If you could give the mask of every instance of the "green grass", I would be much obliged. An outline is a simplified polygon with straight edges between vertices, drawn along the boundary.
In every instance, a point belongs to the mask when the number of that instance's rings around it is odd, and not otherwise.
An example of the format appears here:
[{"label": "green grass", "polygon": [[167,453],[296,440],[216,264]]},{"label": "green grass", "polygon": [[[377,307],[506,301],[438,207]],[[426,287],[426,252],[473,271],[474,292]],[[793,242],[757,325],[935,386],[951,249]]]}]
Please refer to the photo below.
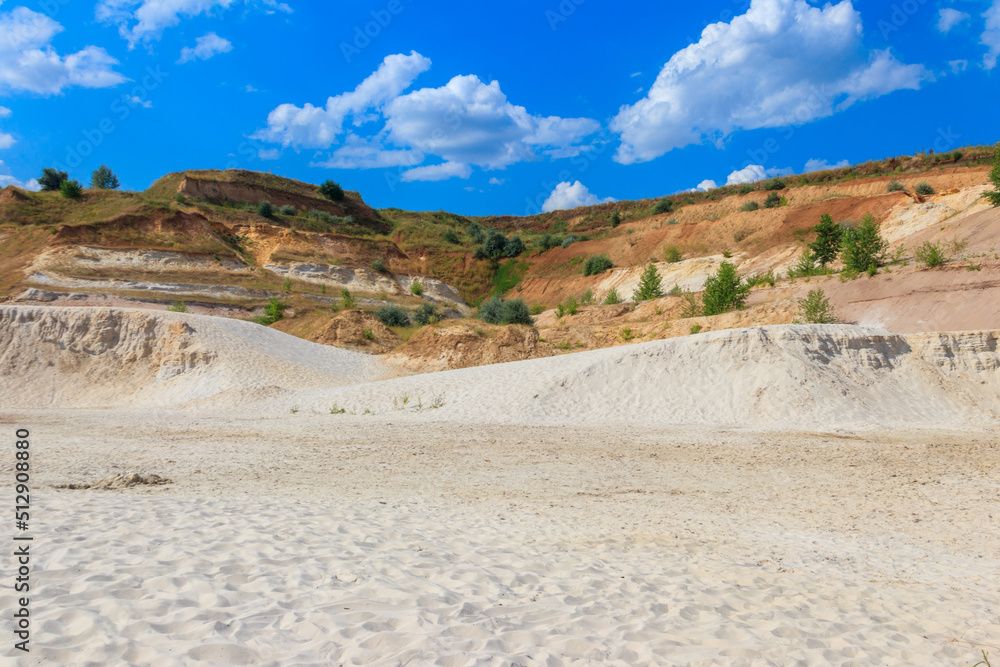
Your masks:
[{"label": "green grass", "polygon": [[493,288],[489,295],[503,296],[518,285],[529,267],[528,262],[515,258],[502,262],[498,267],[493,280]]}]

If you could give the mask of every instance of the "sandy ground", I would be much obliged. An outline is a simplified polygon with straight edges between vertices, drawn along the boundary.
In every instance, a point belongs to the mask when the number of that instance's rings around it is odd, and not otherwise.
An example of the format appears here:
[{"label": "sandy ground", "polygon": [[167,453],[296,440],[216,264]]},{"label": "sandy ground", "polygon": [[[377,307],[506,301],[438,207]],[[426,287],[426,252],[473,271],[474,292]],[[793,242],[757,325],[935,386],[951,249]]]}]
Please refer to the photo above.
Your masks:
[{"label": "sandy ground", "polygon": [[[47,412],[5,413],[3,423],[33,429],[36,473],[36,650],[28,664],[364,664],[969,665],[976,661],[980,643],[997,644],[1000,554],[1000,447],[990,433],[903,431],[818,434],[672,428],[485,427],[303,412],[278,418],[192,416],[171,412]],[[52,485],[93,481],[127,469],[163,475],[176,483],[148,491],[67,491]]]},{"label": "sandy ground", "polygon": [[[1000,368],[996,332],[902,335],[845,326],[745,329],[528,361],[383,380],[388,372],[371,356],[318,345],[249,323],[150,311],[0,307],[0,431],[32,431],[32,653],[18,664],[503,665],[974,665],[981,649],[1000,653],[1000,442]],[[174,480],[170,485],[117,490],[65,489],[132,472]],[[0,606],[14,607],[14,591],[0,588]],[[129,408],[83,409],[118,401]]]}]

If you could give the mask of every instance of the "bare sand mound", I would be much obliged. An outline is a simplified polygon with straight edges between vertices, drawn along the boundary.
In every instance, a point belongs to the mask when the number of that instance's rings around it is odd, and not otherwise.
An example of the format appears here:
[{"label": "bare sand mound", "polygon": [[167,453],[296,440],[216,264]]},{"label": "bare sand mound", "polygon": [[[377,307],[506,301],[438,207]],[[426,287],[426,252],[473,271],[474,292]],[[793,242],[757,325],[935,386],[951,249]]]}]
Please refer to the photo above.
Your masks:
[{"label": "bare sand mound", "polygon": [[623,422],[637,425],[704,424],[789,429],[828,429],[858,427],[980,427],[1000,422],[1000,357],[997,352],[998,332],[982,332],[897,335],[885,330],[839,325],[792,325],[721,331],[689,337],[527,361],[403,378],[361,386],[308,393],[301,404],[321,408],[335,402],[349,411],[383,413],[403,412],[401,396],[408,396],[408,412],[418,405],[423,418],[481,423],[533,423],[594,425]]},{"label": "bare sand mound", "polygon": [[0,306],[0,408],[37,408],[169,407],[212,398],[207,404],[237,404],[288,391],[366,382],[391,376],[379,361],[367,355],[314,344],[250,322],[178,313],[106,308],[52,308],[36,306]]},{"label": "bare sand mound", "polygon": [[368,354],[383,354],[390,351],[402,342],[401,338],[372,314],[358,310],[349,310],[338,314],[332,318],[328,324],[310,337],[311,341],[325,345],[349,349]]}]

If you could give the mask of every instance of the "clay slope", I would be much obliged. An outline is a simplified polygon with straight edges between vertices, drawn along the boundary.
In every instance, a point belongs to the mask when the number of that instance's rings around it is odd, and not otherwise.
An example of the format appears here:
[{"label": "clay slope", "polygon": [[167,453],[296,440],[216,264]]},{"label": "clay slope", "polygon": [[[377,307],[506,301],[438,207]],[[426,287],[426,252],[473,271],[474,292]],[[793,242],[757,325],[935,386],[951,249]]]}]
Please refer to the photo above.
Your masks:
[{"label": "clay slope", "polygon": [[360,412],[391,413],[393,397],[408,395],[444,404],[433,412],[433,419],[480,423],[598,424],[623,423],[646,425],[689,424],[724,425],[792,430],[886,427],[964,428],[996,425],[1000,419],[1000,357],[997,352],[998,332],[899,335],[883,330],[840,325],[792,325],[721,331],[696,336],[593,351],[558,357],[409,377],[342,390],[312,392],[302,403],[319,407],[333,402]]},{"label": "clay slope", "polygon": [[158,407],[237,404],[308,387],[326,387],[381,379],[389,375],[381,363],[368,355],[310,343],[250,322],[176,313],[104,308],[55,308],[0,305],[0,409]]}]

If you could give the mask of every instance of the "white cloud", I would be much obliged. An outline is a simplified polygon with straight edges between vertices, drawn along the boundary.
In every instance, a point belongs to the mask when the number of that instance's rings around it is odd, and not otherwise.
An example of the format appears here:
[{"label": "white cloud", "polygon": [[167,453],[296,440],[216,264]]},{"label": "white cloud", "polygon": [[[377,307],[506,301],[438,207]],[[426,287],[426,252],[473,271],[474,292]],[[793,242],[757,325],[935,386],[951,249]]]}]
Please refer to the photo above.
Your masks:
[{"label": "white cloud", "polygon": [[247,84],[249,85],[246,85],[245,90],[247,93],[260,92],[256,88],[251,85]]},{"label": "white cloud", "polygon": [[993,5],[982,15],[986,20],[985,30],[982,35],[981,41],[988,49],[987,53],[984,57],[984,69],[991,70],[996,67],[997,61],[1000,56],[1000,0],[994,0]]},{"label": "white cloud", "polygon": [[970,18],[970,14],[951,8],[943,8],[939,10],[939,16],[937,26],[939,32],[946,34],[957,25]]},{"label": "white cloud", "polygon": [[126,81],[125,77],[113,71],[113,66],[119,63],[103,49],[95,46],[87,46],[80,51],[64,56],[57,53],[51,45],[51,40],[64,29],[60,24],[48,17],[23,7],[16,7],[10,12],[0,13],[0,93],[22,90],[46,95],[60,93],[64,88],[76,86],[90,88],[110,87]]},{"label": "white cloud", "polygon": [[[510,103],[495,80],[486,85],[475,76],[456,76],[440,88],[426,88],[403,94],[417,76],[430,68],[430,60],[415,52],[387,56],[379,68],[353,91],[329,98],[325,106],[282,104],[269,114],[267,127],[253,134],[254,138],[297,148],[327,149],[339,145],[329,159],[316,165],[343,168],[369,168],[393,166],[416,167],[429,156],[441,158],[444,163],[405,171],[403,180],[438,180],[446,176],[467,178],[473,165],[493,170],[541,156],[556,158],[575,156],[587,148],[579,143],[601,127],[594,119],[531,115],[525,108]],[[382,129],[365,131],[360,128],[377,121],[385,121]]]},{"label": "white cloud", "polygon": [[7,133],[0,132],[0,149],[6,149],[12,147],[16,142],[15,138],[11,135]]},{"label": "white cloud", "polygon": [[849,0],[816,8],[804,0],[753,0],[747,13],[727,22],[706,26],[699,41],[674,54],[663,68],[646,97],[635,104],[623,106],[611,124],[611,129],[621,135],[622,143],[614,158],[624,164],[651,160],[676,148],[711,140],[719,143],[733,131],[800,124],[828,116],[861,101],[902,89],[916,89],[932,76],[923,65],[902,65],[888,50],[867,52],[862,42],[862,19]]},{"label": "white cloud", "polygon": [[968,60],[960,59],[962,60],[957,60],[949,61],[949,65],[953,74],[958,74],[966,71],[968,67]]},{"label": "white cloud", "polygon": [[466,163],[488,168],[501,168],[517,162],[533,159],[539,153],[560,157],[569,157],[580,153],[578,142],[599,129],[598,122],[584,118],[567,119],[554,116],[545,117],[530,115],[525,108],[509,103],[496,80],[484,85],[476,76],[455,76],[444,87],[421,89],[397,98],[388,104],[385,111],[390,139],[400,145],[406,145],[426,153],[439,156],[448,161]]},{"label": "white cloud", "polygon": [[148,100],[144,100],[137,96],[128,96],[127,101],[133,106],[140,106],[144,108],[152,108],[153,106],[152,102]]},{"label": "white cloud", "polygon": [[600,199],[589,191],[579,180],[573,183],[562,182],[557,185],[542,205],[542,212],[571,209],[582,206],[590,206],[600,203],[617,201],[610,197]]},{"label": "white cloud", "polygon": [[196,39],[196,43],[195,47],[184,47],[181,52],[181,56],[176,63],[183,64],[197,59],[204,60],[209,59],[216,55],[229,52],[233,48],[231,42],[226,39],[219,36],[215,33],[211,32]]},{"label": "white cloud", "polygon": [[29,191],[40,191],[41,188],[37,180],[33,178],[25,182],[13,177],[3,161],[0,161],[0,189],[7,187],[9,185],[13,185]]},{"label": "white cloud", "polygon": [[789,168],[776,168],[766,169],[761,165],[750,165],[743,169],[735,171],[730,174],[727,179],[726,185],[735,185],[745,183],[750,183],[760,181],[777,176],[791,175],[794,171]]},{"label": "white cloud", "polygon": [[703,180],[695,189],[695,191],[700,191],[704,192],[718,187],[717,183],[713,180]]},{"label": "white cloud", "polygon": [[268,128],[256,132],[255,138],[288,146],[311,148],[329,148],[343,132],[344,120],[351,116],[357,126],[370,119],[366,114],[370,109],[379,108],[405,90],[418,75],[430,67],[430,60],[415,52],[409,55],[398,54],[387,56],[377,70],[363,81],[354,91],[341,94],[328,99],[325,107],[316,107],[308,103],[301,107],[290,104],[281,104],[268,115]]},{"label": "white cloud", "polygon": [[635,78],[636,77],[641,76],[641,72],[638,71],[631,74],[630,75],[631,78]]},{"label": "white cloud", "polygon": [[1,106],[0,107],[0,118],[7,118],[11,116],[12,115],[12,111],[8,108]]},{"label": "white cloud", "polygon": [[258,152],[258,158],[265,160],[275,160],[279,159],[281,153],[279,149],[259,149]]},{"label": "white cloud", "polygon": [[403,181],[407,182],[418,181],[437,181],[446,180],[455,177],[463,179],[468,179],[471,175],[471,168],[468,164],[453,162],[445,162],[440,164],[417,167],[403,172],[401,177]]},{"label": "white cloud", "polygon": [[120,35],[128,40],[130,49],[141,41],[154,41],[160,37],[166,28],[175,26],[180,23],[181,17],[189,18],[203,14],[210,14],[216,10],[225,10],[236,4],[238,0],[100,0],[96,8],[96,18],[101,21],[118,25]]},{"label": "white cloud", "polygon": [[844,168],[850,166],[849,160],[843,160],[833,164],[821,159],[810,159],[805,164],[804,173],[809,173],[834,169]]},{"label": "white cloud", "polygon": [[497,186],[501,185],[505,183],[507,179],[505,178],[503,179],[495,177],[491,177],[489,180],[489,184],[492,185]]}]

